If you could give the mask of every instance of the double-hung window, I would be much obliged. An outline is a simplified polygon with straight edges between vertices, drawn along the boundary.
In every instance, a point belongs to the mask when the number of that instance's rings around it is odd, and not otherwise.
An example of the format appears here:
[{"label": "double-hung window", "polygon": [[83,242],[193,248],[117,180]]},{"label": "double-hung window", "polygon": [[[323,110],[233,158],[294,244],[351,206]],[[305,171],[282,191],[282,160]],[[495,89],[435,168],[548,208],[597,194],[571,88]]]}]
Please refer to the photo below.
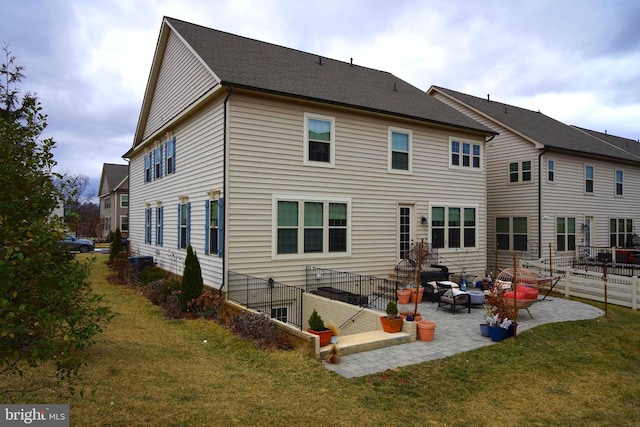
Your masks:
[{"label": "double-hung window", "polygon": [[147,244],[151,244],[152,240],[152,208],[146,208],[145,211],[145,243]]},{"label": "double-hung window", "polygon": [[450,139],[450,166],[455,167],[462,167],[472,169],[481,169],[481,145],[473,143]]},{"label": "double-hung window", "polygon": [[301,254],[329,254],[348,253],[350,249],[349,236],[349,201],[335,200],[323,200],[282,197],[275,197],[275,240],[274,251],[275,255]]},{"label": "double-hung window", "polygon": [[162,155],[163,151],[162,146],[158,146],[154,151],[154,179],[157,179],[162,177],[162,171],[163,157]]},{"label": "double-hung window", "polygon": [[569,251],[574,251],[576,247],[576,219],[568,217],[567,218],[561,217],[556,217],[556,249],[558,252]]},{"label": "double-hung window", "polygon": [[191,206],[191,202],[187,202],[178,204],[178,248],[185,249],[189,246],[190,242],[190,226]]},{"label": "double-hung window", "polygon": [[129,203],[128,202],[128,195],[126,194],[121,194],[120,197],[120,207],[124,208],[128,207]]},{"label": "double-hung window", "polygon": [[633,234],[633,218],[610,218],[610,245],[613,247],[625,247],[628,240],[632,238]]},{"label": "double-hung window", "polygon": [[177,138],[173,137],[166,142],[166,173],[167,175],[171,174],[175,172],[176,158],[176,139]]},{"label": "double-hung window", "polygon": [[547,181],[550,182],[555,182],[555,161],[551,159],[549,159],[547,163]]},{"label": "double-hung window", "polygon": [[152,159],[153,155],[152,152],[148,152],[144,157],[144,182],[150,182],[153,180],[153,176]]},{"label": "double-hung window", "polygon": [[120,227],[121,231],[128,231],[128,216],[124,215],[122,216],[120,216]]},{"label": "double-hung window", "polygon": [[509,183],[523,182],[527,182],[532,180],[532,162],[530,161],[514,162],[509,163]]},{"label": "double-hung window", "polygon": [[512,250],[524,252],[528,250],[528,221],[527,217],[498,217],[496,220],[496,241],[498,245],[498,250],[503,250],[508,251]]},{"label": "double-hung window", "polygon": [[623,171],[619,169],[616,169],[615,174],[615,195],[618,196],[622,196],[623,194]]},{"label": "double-hung window", "polygon": [[155,244],[158,246],[163,246],[163,230],[164,214],[162,206],[158,206],[155,213],[156,217],[156,235]]},{"label": "double-hung window", "polygon": [[412,155],[411,151],[412,147],[412,133],[408,130],[399,129],[389,127],[389,159],[388,170],[391,172],[411,172],[412,168]]},{"label": "double-hung window", "polygon": [[584,171],[585,185],[584,189],[585,193],[592,194],[594,193],[594,167],[589,165],[585,165]]},{"label": "double-hung window", "polygon": [[333,167],[335,163],[335,121],[333,117],[317,115],[316,114],[304,113],[304,164],[309,165],[325,167]]},{"label": "double-hung window", "polygon": [[218,198],[220,199],[206,200],[205,203],[205,222],[206,226],[205,239],[205,253],[222,256],[223,252],[223,235],[224,205],[224,198]]},{"label": "double-hung window", "polygon": [[476,207],[460,207],[434,206],[431,210],[431,243],[434,248],[471,248],[477,246],[476,237],[477,233],[476,228]]}]

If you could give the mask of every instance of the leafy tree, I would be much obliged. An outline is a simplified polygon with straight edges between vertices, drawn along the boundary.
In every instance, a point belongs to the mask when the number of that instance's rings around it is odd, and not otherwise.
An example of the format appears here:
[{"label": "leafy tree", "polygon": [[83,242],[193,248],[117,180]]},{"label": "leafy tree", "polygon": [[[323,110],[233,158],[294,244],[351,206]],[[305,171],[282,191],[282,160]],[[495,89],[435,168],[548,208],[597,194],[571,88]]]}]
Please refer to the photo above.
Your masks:
[{"label": "leafy tree", "polygon": [[[46,118],[36,97],[27,93],[21,99],[13,85],[22,79],[22,68],[14,65],[15,59],[4,45],[6,61],[0,69],[0,158],[4,161],[0,173],[0,279],[0,377],[23,373],[28,367],[43,366],[44,362],[52,362],[56,380],[70,379],[77,374],[83,361],[81,350],[93,345],[95,335],[99,333],[112,316],[108,308],[100,306],[100,297],[92,293],[88,277],[90,264],[79,262],[59,245],[62,224],[58,218],[51,215],[58,203],[60,195],[53,183],[52,169],[56,164],[52,151],[55,145],[53,139],[41,139],[41,135],[46,126]],[[0,385],[0,397],[9,391]]]},{"label": "leafy tree", "polygon": [[180,303],[182,311],[187,311],[188,303],[194,299],[198,298],[202,294],[203,288],[203,280],[201,272],[201,268],[197,257],[190,244],[187,249],[187,255],[185,261],[185,265],[181,284]]}]

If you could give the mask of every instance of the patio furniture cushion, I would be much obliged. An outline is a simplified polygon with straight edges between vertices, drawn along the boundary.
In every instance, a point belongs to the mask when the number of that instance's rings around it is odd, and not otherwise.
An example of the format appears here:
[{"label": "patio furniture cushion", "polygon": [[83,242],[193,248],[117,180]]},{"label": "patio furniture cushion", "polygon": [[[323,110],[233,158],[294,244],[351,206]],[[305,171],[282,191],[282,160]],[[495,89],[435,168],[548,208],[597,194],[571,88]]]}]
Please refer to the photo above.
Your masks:
[{"label": "patio furniture cushion", "polygon": [[456,289],[451,289],[445,290],[444,294],[440,298],[437,309],[441,307],[446,307],[452,311],[452,314],[454,314],[456,310],[461,307],[467,307],[469,314],[471,307],[470,298],[470,294]]}]

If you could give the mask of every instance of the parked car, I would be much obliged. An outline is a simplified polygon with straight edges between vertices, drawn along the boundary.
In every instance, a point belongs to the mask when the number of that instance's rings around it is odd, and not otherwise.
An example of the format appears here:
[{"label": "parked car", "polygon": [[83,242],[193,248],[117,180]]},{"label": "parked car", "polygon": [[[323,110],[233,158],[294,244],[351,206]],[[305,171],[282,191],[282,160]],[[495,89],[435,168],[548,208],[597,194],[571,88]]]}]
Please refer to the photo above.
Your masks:
[{"label": "parked car", "polygon": [[78,239],[72,236],[68,235],[64,239],[59,242],[62,246],[66,248],[70,251],[77,251],[81,253],[86,253],[95,250],[95,246],[94,242],[89,240],[83,239]]}]

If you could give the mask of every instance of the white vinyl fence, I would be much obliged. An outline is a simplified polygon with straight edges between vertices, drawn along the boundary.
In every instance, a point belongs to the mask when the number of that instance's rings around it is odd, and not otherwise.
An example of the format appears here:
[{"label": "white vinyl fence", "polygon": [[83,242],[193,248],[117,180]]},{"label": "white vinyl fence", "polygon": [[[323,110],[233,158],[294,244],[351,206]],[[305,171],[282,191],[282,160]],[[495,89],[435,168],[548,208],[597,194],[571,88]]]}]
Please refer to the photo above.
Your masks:
[{"label": "white vinyl fence", "polygon": [[[605,283],[602,272],[590,272],[583,269],[577,269],[567,266],[553,266],[552,272],[548,264],[537,261],[523,261],[521,266],[537,274],[539,278],[560,277],[552,292],[562,293],[565,297],[578,297],[601,302],[605,302]],[[638,289],[640,284],[640,280],[637,275],[632,277],[607,274],[607,303],[627,307],[637,310],[639,297]],[[545,283],[541,290],[542,296],[552,283]]]}]

